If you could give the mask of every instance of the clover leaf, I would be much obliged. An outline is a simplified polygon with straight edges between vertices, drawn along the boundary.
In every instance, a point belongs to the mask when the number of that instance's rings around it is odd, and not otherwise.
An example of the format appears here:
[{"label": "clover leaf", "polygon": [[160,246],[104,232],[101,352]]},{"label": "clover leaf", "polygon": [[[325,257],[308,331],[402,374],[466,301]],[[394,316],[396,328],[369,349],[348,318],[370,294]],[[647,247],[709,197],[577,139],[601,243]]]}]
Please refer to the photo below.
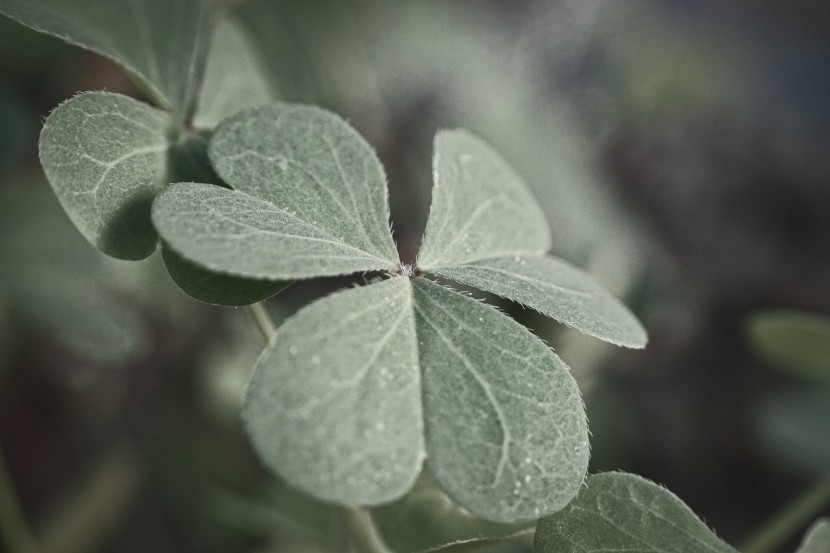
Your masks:
[{"label": "clover leaf", "polygon": [[[534,540],[534,553],[557,553],[565,551],[576,553],[594,553],[600,551],[624,551],[632,553],[738,553],[735,549],[722,540],[684,503],[667,489],[636,475],[617,472],[589,475],[586,485],[566,508],[540,520],[537,525]],[[817,521],[809,528],[796,553],[825,553],[830,547],[830,520],[824,518]]]},{"label": "clover leaf", "polygon": [[599,551],[627,551],[633,553],[737,553],[734,549],[719,538],[676,496],[664,488],[636,475],[612,472],[593,475],[587,479],[587,485],[566,508],[539,521],[534,541],[534,552],[539,553],[551,553],[565,551],[576,553],[587,553]]},{"label": "clover leaf", "polygon": [[528,520],[561,509],[576,493],[583,480],[589,455],[586,417],[578,389],[566,365],[544,343],[511,318],[486,305],[428,279],[427,272],[482,286],[610,341],[641,348],[646,334],[628,311],[583,272],[545,255],[550,234],[541,211],[521,180],[487,144],[464,131],[443,131],[436,137],[434,198],[421,256],[415,268],[401,264],[390,233],[386,181],[382,167],[371,147],[341,118],[316,107],[276,104],[239,112],[218,125],[208,151],[217,173],[233,190],[197,183],[177,183],[166,188],[154,201],[153,220],[166,245],[189,261],[214,272],[247,278],[280,280],[370,272],[385,274],[389,278],[319,299],[286,321],[258,361],[242,412],[248,432],[264,463],[295,486],[324,499],[350,505],[376,505],[399,498],[413,485],[424,464],[443,491],[474,515],[502,522]]}]

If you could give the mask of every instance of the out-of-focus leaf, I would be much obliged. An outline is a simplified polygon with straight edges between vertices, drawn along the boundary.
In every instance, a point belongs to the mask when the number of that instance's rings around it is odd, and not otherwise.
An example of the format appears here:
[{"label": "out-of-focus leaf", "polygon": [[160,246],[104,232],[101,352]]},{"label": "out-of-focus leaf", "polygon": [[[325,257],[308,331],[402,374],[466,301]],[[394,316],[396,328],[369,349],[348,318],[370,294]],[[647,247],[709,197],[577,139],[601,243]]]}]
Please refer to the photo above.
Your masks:
[{"label": "out-of-focus leaf", "polygon": [[0,270],[0,286],[12,309],[53,332],[58,340],[102,363],[122,363],[134,358],[144,350],[148,338],[144,320],[135,308],[123,297],[110,266],[122,263],[103,256],[88,246],[72,227],[47,187],[30,185],[27,189],[18,187],[3,191],[0,201],[0,256],[3,260]]},{"label": "out-of-focus leaf", "polygon": [[620,473],[604,473],[588,477],[587,484],[570,504],[561,511],[539,521],[534,542],[534,552],[539,553],[591,553],[601,551],[624,551],[632,553],[737,553],[734,549],[721,540],[676,496],[664,488],[635,475]]},{"label": "out-of-focus leaf", "polygon": [[334,294],[305,307],[281,326],[276,337],[260,358],[247,393],[243,415],[248,433],[265,464],[292,484],[320,498],[349,505],[373,505],[401,497],[416,480],[424,457],[420,380],[409,279],[395,278]]},{"label": "out-of-focus leaf", "polygon": [[830,549],[830,519],[824,519],[819,520],[812,525],[808,531],[802,543],[795,553],[827,553]]},{"label": "out-of-focus leaf", "polygon": [[241,23],[233,18],[220,22],[213,34],[196,112],[193,123],[197,128],[212,128],[225,118],[243,109],[255,107],[277,101],[268,79],[267,66]]},{"label": "out-of-focus leaf", "polygon": [[588,274],[561,260],[551,257],[517,256],[487,259],[467,264],[431,269],[432,273],[487,291],[520,303],[583,332],[615,344],[630,347],[643,348],[647,340],[645,331],[637,319],[615,298]]},{"label": "out-of-focus leaf", "polygon": [[45,173],[62,205],[84,237],[103,252],[117,258],[136,260],[146,257],[156,249],[157,236],[150,218],[152,198],[166,185],[167,155],[171,119],[167,114],[125,96],[107,93],[93,92],[77,96],[57,107],[48,118],[41,133],[40,156]]},{"label": "out-of-focus leaf", "polygon": [[541,209],[520,178],[495,150],[478,138],[465,131],[440,131],[435,139],[435,149],[433,162],[434,180],[432,191],[433,199],[422,247],[418,257],[418,265],[425,270],[503,256],[544,254],[550,247],[550,232]]},{"label": "out-of-focus leaf", "polygon": [[446,551],[456,551],[481,546],[507,538],[529,528],[528,524],[502,524],[476,518],[460,508],[439,489],[427,472],[423,472],[413,489],[402,498],[394,503],[376,508],[372,512],[372,518],[385,543],[398,553],[412,553],[437,550]]},{"label": "out-of-focus leaf", "polygon": [[751,345],[758,355],[774,365],[805,376],[830,378],[830,317],[807,312],[782,310],[756,313],[748,321],[747,330]]},{"label": "out-of-focus leaf", "polygon": [[493,308],[422,278],[413,281],[414,305],[422,379],[428,468],[440,487],[463,507],[475,515],[499,522],[514,522],[533,519],[561,509],[575,496],[584,479],[589,455],[587,423],[579,391],[566,365],[539,339],[518,323]]},{"label": "out-of-focus leaf", "polygon": [[208,42],[209,29],[206,2],[198,0],[0,0],[0,12],[33,29],[44,32],[107,57],[120,64],[140,82],[163,106],[183,116],[189,108],[201,73]]},{"label": "out-of-focus leaf", "polygon": [[240,306],[252,304],[270,297],[278,293],[290,285],[290,282],[277,282],[265,280],[246,279],[210,272],[188,261],[178,254],[163,246],[162,253],[167,270],[173,280],[182,290],[195,299],[211,304],[231,306]]},{"label": "out-of-focus leaf", "polygon": [[830,386],[807,386],[781,392],[760,405],[756,417],[756,432],[761,444],[769,456],[798,473],[806,472],[818,475],[825,473],[830,465],[830,414]]}]

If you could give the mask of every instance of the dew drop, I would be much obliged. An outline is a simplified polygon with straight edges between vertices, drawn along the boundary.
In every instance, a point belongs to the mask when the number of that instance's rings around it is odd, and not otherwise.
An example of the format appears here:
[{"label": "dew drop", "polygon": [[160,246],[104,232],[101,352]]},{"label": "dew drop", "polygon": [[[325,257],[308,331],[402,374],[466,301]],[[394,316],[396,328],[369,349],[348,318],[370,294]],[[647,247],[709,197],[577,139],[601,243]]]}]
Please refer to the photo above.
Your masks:
[{"label": "dew drop", "polygon": [[525,475],[524,480],[525,483],[530,483],[531,479],[531,475],[527,474],[529,475]]},{"label": "dew drop", "polygon": [[316,365],[319,365],[321,361],[321,359],[319,355],[315,355],[311,357],[311,362]]},{"label": "dew drop", "polygon": [[289,353],[292,355],[296,355],[298,352],[299,351],[297,346],[291,346],[289,349]]}]

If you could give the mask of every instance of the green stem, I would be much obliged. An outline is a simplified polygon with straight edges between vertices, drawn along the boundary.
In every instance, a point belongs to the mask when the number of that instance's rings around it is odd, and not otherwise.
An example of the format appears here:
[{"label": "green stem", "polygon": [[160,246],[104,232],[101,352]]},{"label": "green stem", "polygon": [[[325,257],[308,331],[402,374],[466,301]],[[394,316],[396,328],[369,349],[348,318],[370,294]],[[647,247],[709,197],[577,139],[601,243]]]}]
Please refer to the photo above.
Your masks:
[{"label": "green stem", "polygon": [[12,553],[39,553],[39,548],[32,532],[27,523],[19,504],[2,452],[0,450],[0,543],[5,543],[8,551]]},{"label": "green stem", "polygon": [[276,334],[276,330],[274,325],[263,304],[261,302],[249,306],[249,311],[255,323],[266,342],[270,343]]},{"label": "green stem", "polygon": [[809,490],[794,500],[775,516],[766,524],[747,539],[744,546],[741,550],[745,553],[771,553],[796,532],[805,526],[820,514],[823,509],[830,503],[830,473]]},{"label": "green stem", "polygon": [[389,553],[389,550],[378,535],[373,523],[370,515],[366,509],[357,507],[352,507],[348,509],[348,519],[354,548],[357,553]]}]

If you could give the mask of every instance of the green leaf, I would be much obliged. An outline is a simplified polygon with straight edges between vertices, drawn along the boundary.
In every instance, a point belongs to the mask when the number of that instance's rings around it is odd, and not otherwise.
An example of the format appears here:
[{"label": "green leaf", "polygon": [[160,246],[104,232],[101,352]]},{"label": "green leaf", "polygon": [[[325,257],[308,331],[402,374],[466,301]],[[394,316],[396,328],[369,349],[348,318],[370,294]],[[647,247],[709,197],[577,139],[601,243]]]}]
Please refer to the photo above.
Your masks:
[{"label": "green leaf", "polygon": [[278,293],[287,287],[291,283],[261,280],[243,279],[222,274],[212,273],[188,261],[164,246],[162,252],[165,265],[170,276],[173,280],[185,293],[202,302],[219,305],[234,306],[249,305],[268,298]]},{"label": "green leaf", "polygon": [[587,485],[564,510],[538,521],[533,550],[537,553],[594,553],[600,551],[624,551],[632,553],[737,553],[734,549],[722,541],[676,496],[664,488],[635,475],[620,473],[604,473],[588,477]]},{"label": "green leaf", "polygon": [[133,75],[162,106],[184,116],[193,98],[204,60],[208,39],[208,20],[205,1],[200,0],[0,0],[0,12],[33,29],[50,34],[70,43],[93,51],[117,62]]},{"label": "green leaf", "polygon": [[275,104],[244,111],[226,120],[217,128],[210,146],[210,156],[220,177],[236,190],[231,191],[195,184],[183,184],[168,188],[157,200],[153,216],[157,229],[171,247],[187,259],[213,271],[250,278],[281,279],[305,278],[374,270],[394,270],[399,260],[389,229],[386,183],[382,168],[370,146],[346,123],[334,114],[314,107]]},{"label": "green leaf", "polygon": [[276,97],[268,80],[267,66],[243,26],[237,20],[223,20],[214,31],[208,56],[205,71],[193,124],[198,128],[212,128],[225,118],[243,109],[264,105],[275,101]]},{"label": "green leaf", "polygon": [[318,226],[305,222],[298,216],[281,209],[271,203],[246,194],[206,184],[178,183],[170,186],[158,196],[153,206],[153,220],[157,229],[169,247],[187,259],[213,272],[252,279],[287,280],[395,268],[391,262],[375,257],[333,237]]},{"label": "green leaf", "polygon": [[575,496],[587,470],[589,451],[586,417],[577,386],[565,364],[540,340],[521,325],[490,307],[419,277],[414,282],[413,291],[419,354],[422,371],[428,468],[441,487],[462,506],[475,515],[501,522],[512,522],[537,518],[562,508]]},{"label": "green leaf", "polygon": [[434,274],[485,290],[535,309],[543,314],[590,335],[618,345],[640,348],[645,346],[647,339],[645,331],[635,317],[616,299],[588,274],[561,260],[551,257],[517,257],[488,259],[468,264],[429,270]]},{"label": "green leaf", "polygon": [[527,523],[519,524],[500,524],[477,518],[460,508],[439,489],[425,470],[411,491],[398,501],[372,510],[372,518],[385,543],[398,553],[411,553],[440,550],[449,551],[485,545],[507,539],[530,527]]},{"label": "green leaf", "polygon": [[430,269],[495,257],[545,253],[550,247],[550,232],[541,209],[520,178],[499,154],[481,140],[463,130],[441,131],[436,137],[433,166],[434,180],[432,205],[418,264],[423,269]]},{"label": "green leaf", "polygon": [[748,322],[747,328],[751,345],[758,355],[774,364],[804,376],[815,377],[830,377],[830,318],[809,312],[780,310],[755,313]]},{"label": "green leaf", "polygon": [[827,553],[830,549],[830,519],[825,518],[819,520],[812,525],[808,531],[803,542],[795,553]]},{"label": "green leaf", "polygon": [[77,96],[56,108],[45,122],[40,138],[40,158],[45,172],[59,200],[80,232],[97,248],[114,257],[133,260],[144,258],[154,251],[158,240],[150,219],[151,200],[166,184],[168,137],[171,121],[168,115],[130,98],[115,94],[94,92]]},{"label": "green leaf", "polygon": [[348,290],[320,300],[303,309],[281,326],[275,339],[259,359],[246,399],[243,415],[248,433],[265,464],[295,486],[320,498],[352,505],[378,504],[400,497],[410,488],[420,471],[424,454],[418,365],[409,280],[394,278],[379,283]]},{"label": "green leaf", "polygon": [[274,104],[248,110],[225,120],[217,129],[210,146],[210,156],[220,176],[235,189],[269,201],[327,232],[337,239],[382,259],[397,261],[397,252],[389,230],[389,214],[386,179],[383,168],[371,146],[347,123],[334,113],[313,106]]},{"label": "green leaf", "polygon": [[830,418],[830,384],[818,385],[811,383],[780,391],[773,396],[759,403],[755,417],[756,435],[764,451],[769,457],[798,475],[811,474],[818,476],[825,474],[830,463],[830,427],[827,423]]}]

